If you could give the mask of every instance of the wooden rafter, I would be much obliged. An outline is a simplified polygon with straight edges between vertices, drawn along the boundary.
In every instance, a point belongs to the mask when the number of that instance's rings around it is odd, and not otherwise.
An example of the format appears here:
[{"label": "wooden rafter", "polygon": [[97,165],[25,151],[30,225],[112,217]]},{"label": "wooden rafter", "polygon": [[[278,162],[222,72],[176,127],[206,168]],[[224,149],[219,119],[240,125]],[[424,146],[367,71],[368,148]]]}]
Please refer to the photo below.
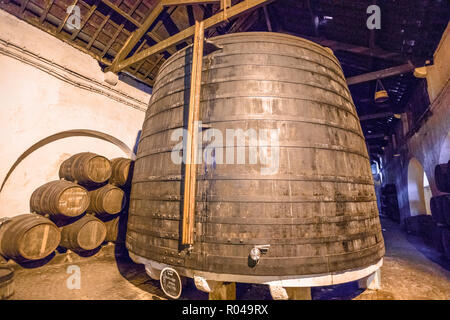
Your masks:
[{"label": "wooden rafter", "polygon": [[[112,9],[120,15],[135,25],[135,26],[140,27],[141,25],[142,24],[131,16],[133,13],[135,9],[128,13],[119,8],[120,7],[116,5],[110,1],[106,0],[101,0],[105,5]],[[140,3],[139,2],[139,1],[136,1],[135,5]]]},{"label": "wooden rafter", "polygon": [[[126,68],[154,54],[159,53],[174,45],[184,41],[194,35],[195,30],[195,26],[192,26],[156,44],[149,48],[138,53],[127,59],[124,59],[126,53],[127,55],[137,42],[136,38],[139,33],[142,37],[146,30],[142,30],[138,33],[134,33],[129,39],[121,51],[121,55],[117,55],[110,69],[114,72],[116,72]],[[227,9],[227,18],[231,18],[236,17],[244,13],[257,8],[275,0],[245,0]],[[204,20],[205,29],[213,27],[223,22],[224,20],[224,15],[220,12]],[[144,25],[140,28],[138,30],[143,29]]]},{"label": "wooden rafter", "polygon": [[352,85],[361,83],[375,80],[389,77],[414,71],[415,67],[412,63],[409,62],[406,64],[381,70],[360,75],[348,78],[347,79],[347,84]]},{"label": "wooden rafter", "polygon": [[24,0],[21,4],[20,10],[20,14],[22,17],[24,13],[28,4],[29,0]]},{"label": "wooden rafter", "polygon": [[41,24],[42,23],[45,21],[45,20],[49,11],[51,8],[54,2],[54,0],[50,0],[44,11],[41,15],[39,20]]},{"label": "wooden rafter", "polygon": [[154,67],[149,68],[149,69],[144,76],[144,78],[147,78],[151,73],[157,66],[162,60],[164,57],[161,55],[157,60],[153,66]]},{"label": "wooden rafter", "polygon": [[[70,16],[71,14],[71,12],[66,13],[65,18],[62,20],[57,29],[56,33],[60,33]],[[77,5],[78,1],[79,0],[74,0],[72,4],[72,6],[73,6]]]},{"label": "wooden rafter", "polygon": [[112,45],[116,40],[118,37],[120,33],[123,29],[124,28],[124,24],[122,23],[117,29],[115,33],[103,50],[101,54],[101,57],[104,57],[107,53],[109,49],[110,49]]},{"label": "wooden rafter", "polygon": [[71,40],[74,40],[77,36],[81,30],[85,26],[87,22],[90,18],[97,8],[99,1],[100,0],[97,0],[91,7],[88,12],[84,20],[81,24],[79,29],[75,29],[71,37]]},{"label": "wooden rafter", "polygon": [[108,13],[106,17],[105,17],[100,25],[97,29],[95,33],[91,38],[87,46],[87,49],[91,49],[90,48],[102,30],[105,25],[109,20],[113,12],[112,8]]},{"label": "wooden rafter", "polygon": [[[117,28],[116,32],[105,47],[101,55],[102,57],[107,54],[108,51],[113,44],[117,39],[119,35],[122,31],[125,25],[125,23],[123,23]],[[136,1],[132,8],[130,10],[129,15],[131,16],[137,8],[139,6],[140,2],[138,1]]]},{"label": "wooden rafter", "polygon": [[[133,70],[133,74],[136,74],[144,63],[145,63],[146,60],[142,60],[136,67],[134,71]],[[147,41],[145,38],[137,49],[136,52],[138,52],[144,47],[147,42]]]},{"label": "wooden rafter", "polygon": [[[132,15],[135,11],[140,3],[139,1],[136,1],[132,8],[130,8],[129,12],[126,12],[110,1],[108,0],[102,0],[103,3],[128,21],[135,25],[138,28],[142,27],[142,23],[133,18]],[[156,42],[163,40],[160,36],[153,31],[148,31],[147,35]],[[102,53],[103,57],[117,38],[120,32],[117,32],[114,36],[110,41]],[[142,60],[141,63],[132,70],[130,70],[131,74],[138,76],[138,73],[143,64],[147,61],[151,64],[148,60]],[[145,38],[137,49],[136,53],[140,51],[147,42]],[[154,69],[157,65],[157,64],[149,68],[149,72],[144,75],[144,80]],[[160,21],[155,25],[154,29],[157,29],[161,25],[162,21]],[[176,51],[172,49],[167,50],[171,55]],[[158,60],[158,62],[163,59],[162,55]],[[123,23],[120,27],[120,29],[123,29],[124,25]],[[175,9],[171,9],[170,12],[171,12]]]},{"label": "wooden rafter", "polygon": [[267,6],[265,6],[263,7],[264,15],[267,27],[269,32],[273,32],[270,19],[268,11]]},{"label": "wooden rafter", "polygon": [[112,69],[115,71],[120,71],[117,67],[120,61],[121,61],[130,53],[133,48],[137,43],[147,32],[150,26],[151,26],[161,13],[163,9],[163,1],[159,1],[153,9],[145,20],[143,24],[131,34],[124,45],[120,50],[114,59],[112,65]]}]

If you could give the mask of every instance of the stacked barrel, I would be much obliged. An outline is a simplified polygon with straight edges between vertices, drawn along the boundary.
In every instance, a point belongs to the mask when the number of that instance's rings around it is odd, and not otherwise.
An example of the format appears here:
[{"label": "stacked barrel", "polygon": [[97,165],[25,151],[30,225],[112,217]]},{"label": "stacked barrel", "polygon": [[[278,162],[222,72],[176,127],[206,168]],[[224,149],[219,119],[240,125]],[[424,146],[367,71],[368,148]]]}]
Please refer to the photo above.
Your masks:
[{"label": "stacked barrel", "polygon": [[130,159],[120,158],[110,160],[95,153],[83,152],[72,156],[62,163],[59,170],[60,179],[46,183],[36,189],[32,194],[30,200],[30,206],[31,214],[25,214],[10,218],[0,219],[0,255],[8,259],[19,261],[39,260],[48,257],[59,247],[77,252],[94,250],[100,247],[104,241],[115,242],[117,238],[120,216],[126,204],[126,196],[121,187],[126,188],[129,184],[129,174],[132,163]]},{"label": "stacked barrel", "polygon": [[450,160],[448,163],[440,164],[435,167],[435,181],[437,189],[443,194],[431,198],[430,205],[431,210],[433,219],[438,226],[440,234],[442,241],[442,248],[444,252],[448,259],[450,259]]},{"label": "stacked barrel", "polygon": [[382,188],[381,195],[381,201],[382,211],[384,215],[390,218],[395,221],[400,221],[400,216],[397,196],[397,192],[395,184],[387,184]]}]

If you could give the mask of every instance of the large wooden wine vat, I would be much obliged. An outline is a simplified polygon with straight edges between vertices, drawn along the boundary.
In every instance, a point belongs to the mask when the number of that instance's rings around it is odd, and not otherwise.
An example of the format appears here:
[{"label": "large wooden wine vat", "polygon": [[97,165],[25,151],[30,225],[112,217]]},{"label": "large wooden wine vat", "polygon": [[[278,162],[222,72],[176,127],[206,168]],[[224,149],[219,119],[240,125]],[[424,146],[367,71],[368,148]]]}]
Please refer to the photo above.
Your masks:
[{"label": "large wooden wine vat", "polygon": [[[264,171],[269,165],[260,161],[251,164],[249,156],[263,152],[258,149],[249,149],[250,138],[245,137],[245,145],[234,146],[246,150],[245,163],[221,164],[217,161],[202,162],[197,167],[195,242],[191,250],[182,249],[180,239],[183,199],[184,165],[172,160],[173,150],[179,147],[180,139],[175,131],[186,127],[189,98],[192,47],[188,47],[171,56],[160,69],[142,130],[133,176],[126,244],[132,258],[137,262],[149,264],[156,269],[171,265],[185,276],[201,275],[213,280],[265,283],[274,280],[336,274],[378,266],[384,254],[384,246],[368,154],[357,114],[339,62],[329,49],[297,37],[272,33],[237,33],[209,39],[222,49],[203,57],[200,116],[204,129],[219,129],[225,139],[227,129],[242,130],[278,129],[279,156],[275,172],[268,174]],[[270,245],[257,264],[250,263],[249,256],[252,247]],[[228,148],[217,147],[208,155],[218,158],[221,153],[224,159]],[[210,143],[203,140],[204,148]],[[324,280],[321,285],[331,284]]]}]

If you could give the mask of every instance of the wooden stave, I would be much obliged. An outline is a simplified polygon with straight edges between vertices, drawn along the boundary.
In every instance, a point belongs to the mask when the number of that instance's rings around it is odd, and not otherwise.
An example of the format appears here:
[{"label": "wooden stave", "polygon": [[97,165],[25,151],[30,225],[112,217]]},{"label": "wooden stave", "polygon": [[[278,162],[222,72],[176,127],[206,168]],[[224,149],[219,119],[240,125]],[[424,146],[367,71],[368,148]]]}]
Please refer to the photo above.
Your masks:
[{"label": "wooden stave", "polygon": [[10,298],[14,295],[14,272],[11,268],[0,266],[0,300],[6,300]]},{"label": "wooden stave", "polygon": [[[104,241],[106,234],[106,228],[103,222],[90,214],[87,214],[82,217],[74,222],[64,226],[60,228],[61,232],[61,239],[60,246],[64,248],[76,251],[86,251],[95,249],[101,246]],[[96,222],[100,226],[100,237],[93,246],[87,247],[83,247],[80,243],[79,235],[82,230],[82,228],[90,222]]]},{"label": "wooden stave", "polygon": [[[83,187],[72,182],[63,180],[55,180],[47,183],[37,188],[32,194],[30,198],[30,210],[39,214],[46,215],[54,216],[75,217],[83,214],[86,210],[89,204],[89,198],[88,191]],[[76,187],[84,190],[86,194],[86,202],[84,206],[82,206],[77,214],[71,215],[64,214],[57,204],[61,196],[67,189]]]},{"label": "wooden stave", "polygon": [[[126,200],[126,196],[123,190],[122,190],[116,186],[109,184],[101,187],[97,189],[89,191],[90,203],[87,209],[88,212],[97,214],[102,215],[115,215],[119,213],[124,209]],[[107,194],[112,191],[120,191],[122,195],[122,199],[121,210],[113,212],[109,212],[105,207],[105,199]]]},{"label": "wooden stave", "polygon": [[[76,182],[81,185],[89,187],[94,186],[100,185],[108,180],[111,176],[111,166],[109,160],[106,158],[97,154],[88,152],[83,152],[74,155],[62,162],[60,166],[59,173],[59,177],[66,180]],[[104,159],[106,163],[109,163],[109,169],[106,170],[110,173],[106,174],[104,178],[100,180],[92,180],[88,171],[89,165],[89,161],[97,157],[99,157]]]},{"label": "wooden stave", "polygon": [[132,162],[130,159],[124,158],[113,158],[115,159],[111,159],[111,161],[112,173],[108,183],[120,187],[127,185],[130,182],[131,178],[131,170]]}]

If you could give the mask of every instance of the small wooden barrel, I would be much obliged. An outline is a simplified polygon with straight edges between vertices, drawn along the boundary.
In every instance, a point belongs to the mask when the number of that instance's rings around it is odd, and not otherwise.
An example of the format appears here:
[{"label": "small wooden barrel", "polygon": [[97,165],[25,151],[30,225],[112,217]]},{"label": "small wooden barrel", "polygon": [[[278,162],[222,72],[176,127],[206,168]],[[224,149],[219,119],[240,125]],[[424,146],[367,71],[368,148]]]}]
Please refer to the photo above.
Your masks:
[{"label": "small wooden barrel", "polygon": [[111,163],[107,158],[93,153],[85,152],[83,153],[75,154],[61,164],[59,172],[59,177],[69,181],[75,181],[79,184],[85,186],[95,186],[105,182],[111,177]]},{"label": "small wooden barrel", "polygon": [[5,300],[11,297],[14,293],[13,280],[14,282],[14,272],[12,269],[5,267],[1,267],[0,265],[0,300]]},{"label": "small wooden barrel", "polygon": [[[445,216],[444,201],[449,200],[450,200],[447,196],[448,195],[442,195],[440,196],[436,196],[431,198],[430,203],[430,207],[432,215],[433,220],[439,225],[443,225],[447,224],[447,222]],[[444,199],[444,198],[448,198],[449,199]]]},{"label": "small wooden barrel", "polygon": [[119,228],[119,221],[120,217],[118,217],[104,222],[105,225],[107,230],[105,241],[110,242],[116,242],[118,236]]},{"label": "small wooden barrel", "polygon": [[118,186],[123,186],[129,183],[131,179],[130,169],[133,162],[129,159],[123,158],[116,158],[111,160],[112,173],[111,177],[109,181],[110,184]]},{"label": "small wooden barrel", "polygon": [[442,192],[450,192],[450,175],[449,171],[450,165],[449,166],[450,160],[449,163],[445,164],[440,164],[435,167],[435,180],[437,188]]},{"label": "small wooden barrel", "polygon": [[109,184],[108,184],[100,188],[89,192],[90,198],[90,203],[88,208],[88,212],[98,214],[103,214],[112,215],[120,213],[124,207],[125,203],[125,196],[124,191],[117,187]]},{"label": "small wooden barrel", "polygon": [[69,181],[61,180],[52,181],[41,186],[34,191],[30,199],[30,205],[31,211],[41,214],[58,215],[69,217],[75,217],[84,213],[89,205],[89,195],[87,190],[78,184]]},{"label": "small wooden barrel", "polygon": [[61,241],[60,245],[65,248],[73,250],[91,250],[99,247],[104,240],[106,235],[106,228],[103,222],[92,215],[87,214],[75,222],[61,228]]},{"label": "small wooden barrel", "polygon": [[0,226],[0,253],[5,257],[21,261],[24,260],[38,260],[46,257],[52,253],[58,246],[61,238],[60,231],[54,223],[48,219],[36,214],[24,214],[12,218],[4,222]]}]

